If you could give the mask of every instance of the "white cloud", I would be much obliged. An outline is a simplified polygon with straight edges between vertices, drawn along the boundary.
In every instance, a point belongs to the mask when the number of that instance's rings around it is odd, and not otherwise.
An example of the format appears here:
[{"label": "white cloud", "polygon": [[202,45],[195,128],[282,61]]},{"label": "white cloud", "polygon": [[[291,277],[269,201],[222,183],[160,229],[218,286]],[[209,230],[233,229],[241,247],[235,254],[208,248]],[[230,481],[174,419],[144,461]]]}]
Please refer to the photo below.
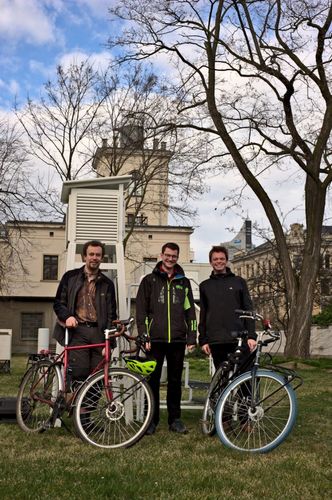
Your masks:
[{"label": "white cloud", "polygon": [[[261,204],[248,186],[244,189],[240,207],[236,197],[233,201],[234,205],[230,208],[230,202],[223,200],[244,184],[238,171],[234,170],[226,174],[220,174],[206,180],[210,190],[198,202],[192,203],[199,211],[196,228],[191,238],[191,245],[195,253],[195,261],[200,262],[208,262],[208,253],[212,245],[230,241],[240,229],[247,216],[253,224],[265,229],[270,226]],[[294,222],[304,223],[303,180],[299,178],[291,178],[290,170],[282,172],[279,168],[274,170],[260,180],[275,205],[281,221],[287,229]],[[253,238],[255,246],[263,242],[253,229]],[[276,205],[276,201],[282,209],[282,215]]]},{"label": "white cloud", "polygon": [[87,53],[83,51],[79,50],[74,50],[63,55],[62,55],[57,62],[65,68],[67,68],[73,63],[78,63],[87,59],[89,59],[90,63],[93,65],[96,70],[105,70],[108,66],[111,59],[111,55],[109,51],[96,52],[92,53]]},{"label": "white cloud", "polygon": [[55,26],[50,15],[48,15],[42,2],[37,0],[0,0],[0,9],[1,13],[0,20],[0,38],[6,39],[12,42],[24,41],[40,45],[46,43],[54,42],[56,38]]},{"label": "white cloud", "polygon": [[88,8],[92,14],[96,17],[100,17],[105,18],[105,14],[107,16],[108,8],[115,4],[115,0],[107,0],[109,1],[101,0],[77,0],[77,3],[79,7]]},{"label": "white cloud", "polygon": [[18,81],[13,79],[8,82],[4,81],[5,80],[0,79],[0,88],[5,90],[5,92],[15,96],[17,95],[20,89],[20,85]]},{"label": "white cloud", "polygon": [[11,80],[9,83],[8,88],[9,92],[14,96],[18,94],[20,89],[20,83],[15,80]]},{"label": "white cloud", "polygon": [[29,66],[30,70],[34,73],[37,73],[48,79],[51,77],[54,72],[54,65],[46,65],[42,62],[33,59],[29,61]]}]

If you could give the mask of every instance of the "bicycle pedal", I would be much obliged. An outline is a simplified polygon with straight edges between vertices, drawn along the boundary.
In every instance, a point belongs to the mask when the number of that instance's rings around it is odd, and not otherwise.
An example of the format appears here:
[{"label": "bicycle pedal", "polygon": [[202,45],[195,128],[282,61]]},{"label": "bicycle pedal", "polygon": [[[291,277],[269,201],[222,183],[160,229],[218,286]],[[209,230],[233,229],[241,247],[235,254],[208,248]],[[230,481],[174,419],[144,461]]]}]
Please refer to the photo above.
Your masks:
[{"label": "bicycle pedal", "polygon": [[50,423],[52,422],[44,422],[42,425],[42,427],[40,431],[41,432],[43,432],[52,428],[54,426]]}]

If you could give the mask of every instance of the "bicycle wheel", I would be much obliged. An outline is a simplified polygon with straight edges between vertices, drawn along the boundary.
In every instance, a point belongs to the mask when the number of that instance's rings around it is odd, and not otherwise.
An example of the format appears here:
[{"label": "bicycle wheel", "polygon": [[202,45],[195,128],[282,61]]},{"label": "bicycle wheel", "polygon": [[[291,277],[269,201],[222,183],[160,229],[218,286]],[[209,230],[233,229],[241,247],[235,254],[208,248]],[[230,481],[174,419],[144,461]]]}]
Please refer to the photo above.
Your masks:
[{"label": "bicycle wheel", "polygon": [[203,434],[211,436],[215,434],[216,430],[215,423],[215,411],[220,394],[228,382],[228,370],[225,374],[225,369],[220,366],[215,373],[211,381],[204,407],[201,422],[201,427]]},{"label": "bicycle wheel", "polygon": [[[253,384],[250,371],[236,378],[224,391],[218,403],[216,411],[216,427],[219,438],[226,446],[237,450],[251,452],[269,452],[282,443],[286,438],[294,426],[297,412],[297,406],[295,392],[284,377],[277,373],[266,370],[258,370]],[[255,404],[250,404],[253,397]]]},{"label": "bicycle wheel", "polygon": [[144,435],[152,419],[154,404],[152,392],[146,380],[139,375],[122,368],[111,368],[109,372],[109,388],[105,388],[103,371],[98,372],[86,381],[77,394],[74,411],[74,425],[79,436],[85,441],[93,445],[103,448],[115,448],[132,446]]},{"label": "bicycle wheel", "polygon": [[61,375],[60,368],[49,360],[45,359],[38,362],[29,369],[25,374],[20,385],[16,403],[16,416],[18,424],[23,431],[28,432],[40,432],[46,429],[52,412],[52,406],[56,399],[61,388]]}]

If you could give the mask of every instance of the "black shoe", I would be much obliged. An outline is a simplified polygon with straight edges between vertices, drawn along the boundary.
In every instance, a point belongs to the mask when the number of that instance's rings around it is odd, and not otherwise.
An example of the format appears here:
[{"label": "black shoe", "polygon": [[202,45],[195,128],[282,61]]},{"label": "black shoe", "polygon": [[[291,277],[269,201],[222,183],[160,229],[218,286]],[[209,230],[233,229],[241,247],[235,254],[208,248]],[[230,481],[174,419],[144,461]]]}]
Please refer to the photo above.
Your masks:
[{"label": "black shoe", "polygon": [[175,419],[169,426],[169,430],[173,432],[184,434],[188,434],[188,430],[180,419]]},{"label": "black shoe", "polygon": [[155,433],[156,431],[156,424],[152,421],[149,426],[145,434],[147,435],[151,435]]}]

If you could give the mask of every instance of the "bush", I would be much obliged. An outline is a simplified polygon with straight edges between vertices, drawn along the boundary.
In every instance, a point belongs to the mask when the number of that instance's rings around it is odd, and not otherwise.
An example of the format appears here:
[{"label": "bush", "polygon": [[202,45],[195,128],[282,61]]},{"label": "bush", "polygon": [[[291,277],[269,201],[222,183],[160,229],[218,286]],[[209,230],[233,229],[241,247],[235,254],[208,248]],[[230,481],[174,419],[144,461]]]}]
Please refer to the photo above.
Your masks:
[{"label": "bush", "polygon": [[320,312],[320,313],[312,317],[312,324],[324,327],[328,326],[332,324],[332,303],[328,305]]}]

